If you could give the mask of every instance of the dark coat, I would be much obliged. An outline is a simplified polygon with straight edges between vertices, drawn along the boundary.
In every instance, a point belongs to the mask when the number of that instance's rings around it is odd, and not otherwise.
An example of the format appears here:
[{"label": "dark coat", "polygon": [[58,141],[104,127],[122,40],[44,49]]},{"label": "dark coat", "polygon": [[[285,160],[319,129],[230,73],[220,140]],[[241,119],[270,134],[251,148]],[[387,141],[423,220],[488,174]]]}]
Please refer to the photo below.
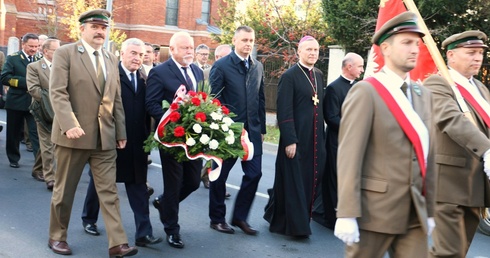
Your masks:
[{"label": "dark coat", "polygon": [[125,114],[127,141],[125,149],[117,149],[117,158],[116,162],[117,168],[117,182],[138,183],[136,184],[145,183],[147,179],[147,153],[143,151],[144,142],[148,137],[150,133],[150,116],[147,114],[145,106],[146,84],[138,70],[136,74],[137,82],[137,92],[135,92],[131,82],[119,62],[119,71],[121,86],[121,96]]},{"label": "dark coat", "polygon": [[[8,91],[6,100],[5,109],[8,109],[22,111],[29,111],[29,107],[31,103],[32,99],[28,91],[26,81],[26,69],[29,62],[28,58],[25,55],[22,50],[12,54],[7,57],[1,73],[1,81],[3,85],[10,86]],[[33,60],[37,61],[38,59],[35,55]]]},{"label": "dark coat", "polygon": [[[324,86],[323,75],[319,69],[314,67],[317,93],[321,100],[315,107],[312,98],[315,93],[308,78],[299,65],[295,65],[286,71],[281,77],[278,85],[277,116],[280,133],[280,138],[277,156],[274,185],[271,197],[265,211],[264,217],[270,224],[269,231],[292,236],[303,236],[312,234],[309,225],[311,216],[313,200],[318,188],[319,181],[323,173],[325,165],[325,138],[322,99]],[[292,144],[296,144],[296,155],[291,159],[286,156],[285,148]]]},{"label": "dark coat", "polygon": [[339,76],[336,80],[329,84],[326,89],[323,104],[325,121],[327,125],[326,146],[327,159],[325,173],[322,182],[322,192],[326,223],[327,227],[333,228],[336,221],[336,214],[335,209],[337,205],[337,161],[338,135],[342,113],[341,112],[342,105],[348,92],[352,86],[349,81],[342,76]]},{"label": "dark coat", "polygon": [[243,122],[248,133],[251,141],[254,145],[254,155],[262,155],[262,134],[266,134],[265,106],[263,65],[255,59],[250,58],[250,67],[248,72],[243,62],[233,51],[228,55],[215,62],[211,69],[209,79],[211,87],[211,93],[217,96],[221,103],[228,107],[230,111],[238,115],[232,119],[237,122]]},{"label": "dark coat", "polygon": [[[148,75],[148,85],[146,96],[146,107],[149,114],[155,119],[156,125],[160,122],[160,120],[164,113],[162,109],[162,99],[172,103],[176,92],[180,85],[185,85],[188,87],[187,83],[179,68],[173,60],[174,59],[170,59],[165,62],[153,68]],[[203,82],[203,73],[201,69],[193,64],[189,65],[198,85]]]}]

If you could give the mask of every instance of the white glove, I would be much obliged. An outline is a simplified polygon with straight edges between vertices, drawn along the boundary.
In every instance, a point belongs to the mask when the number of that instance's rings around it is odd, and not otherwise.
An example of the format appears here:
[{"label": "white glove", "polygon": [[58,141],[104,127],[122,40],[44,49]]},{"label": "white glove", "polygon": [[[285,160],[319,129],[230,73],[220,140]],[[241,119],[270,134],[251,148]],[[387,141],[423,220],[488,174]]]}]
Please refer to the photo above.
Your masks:
[{"label": "white glove", "polygon": [[350,246],[354,243],[360,242],[359,241],[359,231],[357,222],[356,218],[337,218],[336,225],[335,223],[334,235],[341,240],[346,244]]},{"label": "white glove", "polygon": [[490,179],[490,150],[488,150],[484,153],[483,157],[484,165],[484,171],[489,179]]},{"label": "white glove", "polygon": [[433,217],[430,217],[427,219],[428,231],[427,235],[430,236],[431,236],[431,235],[433,231],[436,226],[435,221]]}]

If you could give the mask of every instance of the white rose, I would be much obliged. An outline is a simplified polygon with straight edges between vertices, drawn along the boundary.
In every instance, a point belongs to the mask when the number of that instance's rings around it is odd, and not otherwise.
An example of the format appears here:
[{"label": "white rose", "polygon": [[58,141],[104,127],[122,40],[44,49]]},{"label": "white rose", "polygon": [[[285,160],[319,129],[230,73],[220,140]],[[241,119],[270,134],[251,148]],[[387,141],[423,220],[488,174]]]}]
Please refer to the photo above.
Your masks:
[{"label": "white rose", "polygon": [[189,146],[193,146],[197,143],[196,142],[193,138],[188,138],[186,141],[186,145]]},{"label": "white rose", "polygon": [[222,119],[222,115],[215,112],[211,112],[213,113],[210,113],[210,117],[211,116],[213,120],[218,121]]},{"label": "white rose", "polygon": [[227,132],[229,129],[228,125],[224,124],[223,125],[222,123],[221,128],[224,132]]},{"label": "white rose", "polygon": [[235,122],[229,117],[224,117],[222,121],[224,123],[228,126],[229,126]]},{"label": "white rose", "polygon": [[219,129],[219,125],[216,123],[212,122],[210,125],[210,128],[214,130],[218,130]]},{"label": "white rose", "polygon": [[235,137],[231,135],[230,135],[226,137],[225,136],[225,141],[230,145],[234,144],[235,140]]},{"label": "white rose", "polygon": [[206,145],[206,143],[207,145],[210,139],[208,135],[204,134],[202,135],[201,136],[199,140],[201,143]]},{"label": "white rose", "polygon": [[233,130],[229,130],[228,132],[230,136],[234,136],[234,134]]},{"label": "white rose", "polygon": [[209,144],[210,149],[214,150],[218,148],[219,144],[220,143],[216,140],[214,139],[210,141]]},{"label": "white rose", "polygon": [[192,127],[195,133],[201,133],[202,131],[202,127],[198,124],[194,124],[193,127]]}]

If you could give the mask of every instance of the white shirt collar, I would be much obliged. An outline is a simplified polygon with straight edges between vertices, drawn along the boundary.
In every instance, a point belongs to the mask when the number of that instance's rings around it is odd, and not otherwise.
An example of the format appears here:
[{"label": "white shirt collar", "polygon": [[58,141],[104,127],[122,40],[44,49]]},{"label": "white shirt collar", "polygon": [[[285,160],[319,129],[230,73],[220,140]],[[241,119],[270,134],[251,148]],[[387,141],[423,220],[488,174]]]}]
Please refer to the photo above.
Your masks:
[{"label": "white shirt collar", "polygon": [[44,62],[46,63],[48,67],[51,67],[52,63],[52,62],[49,61],[45,58],[43,58]]},{"label": "white shirt collar", "polygon": [[309,67],[311,66],[306,65],[300,61],[299,60],[300,65],[308,69],[309,71],[313,69],[314,67],[315,66]]}]

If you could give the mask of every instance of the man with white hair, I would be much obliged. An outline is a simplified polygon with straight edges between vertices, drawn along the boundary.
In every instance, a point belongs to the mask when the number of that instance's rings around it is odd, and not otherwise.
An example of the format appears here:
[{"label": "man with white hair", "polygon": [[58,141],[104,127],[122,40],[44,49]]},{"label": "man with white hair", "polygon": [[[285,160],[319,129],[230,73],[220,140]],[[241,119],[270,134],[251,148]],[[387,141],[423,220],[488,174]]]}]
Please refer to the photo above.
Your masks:
[{"label": "man with white hair", "polygon": [[[203,71],[193,63],[194,55],[194,39],[186,32],[177,32],[170,39],[170,48],[171,58],[165,62],[155,67],[150,71],[147,82],[146,103],[146,107],[148,112],[156,121],[160,121],[164,113],[161,104],[164,99],[172,104],[175,93],[180,85],[185,85],[187,90],[191,90],[196,91],[197,85],[203,81]],[[184,243],[180,236],[180,226],[178,222],[179,203],[197,189],[199,188],[200,180],[200,172],[202,168],[202,160],[195,160],[182,162],[178,162],[173,155],[169,154],[165,150],[159,149],[161,164],[166,164],[162,167],[164,190],[163,195],[157,196],[153,202],[154,207],[158,209],[167,237],[167,241],[170,246],[177,248],[184,248]]]}]

